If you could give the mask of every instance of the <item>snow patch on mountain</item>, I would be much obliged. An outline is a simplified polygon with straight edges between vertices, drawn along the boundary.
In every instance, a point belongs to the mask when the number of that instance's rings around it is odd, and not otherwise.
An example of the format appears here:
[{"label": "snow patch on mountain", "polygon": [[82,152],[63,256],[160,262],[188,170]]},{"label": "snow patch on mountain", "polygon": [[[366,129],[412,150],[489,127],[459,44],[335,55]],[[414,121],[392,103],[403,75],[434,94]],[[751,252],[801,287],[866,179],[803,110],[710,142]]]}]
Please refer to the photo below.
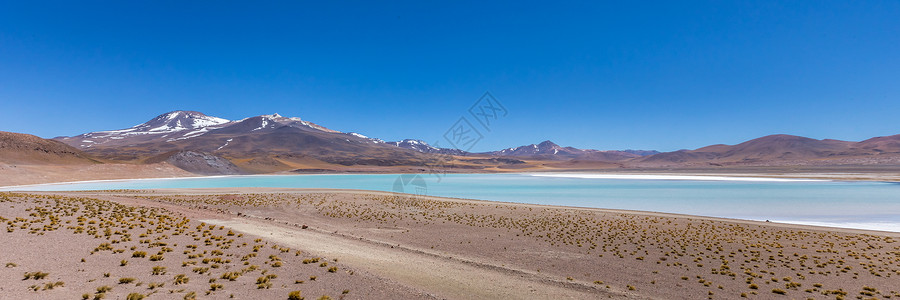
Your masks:
[{"label": "snow patch on mountain", "polygon": [[463,150],[455,149],[443,148],[435,147],[421,140],[413,139],[405,139],[401,141],[389,142],[385,142],[386,144],[391,145],[402,148],[424,153],[435,153],[439,154],[460,155],[466,155],[469,153]]},{"label": "snow patch on mountain", "polygon": [[344,134],[346,134],[357,138],[362,140],[362,142],[368,143],[379,144],[384,143],[386,142],[382,140],[377,138],[372,138],[362,134],[354,132],[348,132]]},{"label": "snow patch on mountain", "polygon": [[255,117],[246,118],[237,122],[241,122],[255,118],[260,118],[262,121],[262,125],[253,130],[259,130],[267,128],[275,128],[280,126],[287,126],[297,128],[309,128],[325,132],[334,133],[341,133],[338,131],[329,129],[311,122],[303,120],[298,117],[285,117],[277,113],[267,115],[262,115]]},{"label": "snow patch on mountain", "polygon": [[227,139],[225,143],[221,146],[216,149],[216,151],[220,150],[225,147],[229,145],[228,144],[234,139],[230,138],[228,139]]}]

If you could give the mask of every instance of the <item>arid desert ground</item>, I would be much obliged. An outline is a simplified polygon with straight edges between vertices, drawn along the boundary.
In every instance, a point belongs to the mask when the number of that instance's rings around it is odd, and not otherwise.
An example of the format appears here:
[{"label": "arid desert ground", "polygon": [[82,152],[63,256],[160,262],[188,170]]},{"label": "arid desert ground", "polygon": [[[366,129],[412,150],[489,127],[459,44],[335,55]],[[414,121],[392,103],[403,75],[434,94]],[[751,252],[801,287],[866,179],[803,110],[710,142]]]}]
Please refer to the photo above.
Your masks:
[{"label": "arid desert ground", "polygon": [[189,299],[193,298],[282,299],[291,297],[310,299],[584,299],[609,298],[664,299],[883,299],[900,298],[900,233],[838,229],[655,213],[544,206],[402,195],[368,191],[241,188],[214,189],[138,190],[0,194],[0,219],[6,228],[0,231],[3,250],[0,254],[0,294],[3,299],[39,298],[56,299]]}]

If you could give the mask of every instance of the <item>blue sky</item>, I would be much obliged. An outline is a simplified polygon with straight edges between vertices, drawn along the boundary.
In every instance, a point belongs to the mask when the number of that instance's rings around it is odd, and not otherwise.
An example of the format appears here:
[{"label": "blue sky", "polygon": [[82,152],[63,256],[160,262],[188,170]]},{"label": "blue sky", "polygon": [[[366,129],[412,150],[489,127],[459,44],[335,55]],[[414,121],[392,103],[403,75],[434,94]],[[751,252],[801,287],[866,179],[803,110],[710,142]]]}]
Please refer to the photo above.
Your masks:
[{"label": "blue sky", "polygon": [[414,1],[383,4],[338,1],[253,3],[222,1],[196,2],[76,1],[5,1],[0,4],[0,130],[50,137],[129,127],[171,110],[186,109],[230,119],[273,113],[303,118],[340,131],[354,131],[388,140],[414,138],[435,142],[487,90],[508,109],[508,115],[494,123],[474,150],[491,150],[548,140],[581,148],[678,150],[718,143],[731,144],[774,133],[852,140],[900,133],[900,1],[761,1],[551,2]]}]

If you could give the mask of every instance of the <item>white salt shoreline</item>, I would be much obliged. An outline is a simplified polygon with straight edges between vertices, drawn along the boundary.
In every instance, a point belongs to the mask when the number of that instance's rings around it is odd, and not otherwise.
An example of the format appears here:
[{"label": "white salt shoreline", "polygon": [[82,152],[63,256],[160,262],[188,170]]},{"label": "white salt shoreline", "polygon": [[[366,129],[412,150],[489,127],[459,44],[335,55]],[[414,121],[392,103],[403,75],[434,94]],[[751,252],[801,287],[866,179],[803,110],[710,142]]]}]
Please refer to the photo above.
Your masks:
[{"label": "white salt shoreline", "polygon": [[884,222],[828,222],[808,221],[786,220],[768,220],[771,222],[778,223],[824,227],[853,229],[891,232],[900,232],[900,223]]},{"label": "white salt shoreline", "polygon": [[675,180],[698,181],[734,181],[757,182],[821,182],[832,181],[823,179],[779,178],[755,177],[712,175],[679,175],[657,174],[607,174],[585,173],[528,173],[528,175],[538,177],[572,178],[593,179],[612,179],[635,180]]}]

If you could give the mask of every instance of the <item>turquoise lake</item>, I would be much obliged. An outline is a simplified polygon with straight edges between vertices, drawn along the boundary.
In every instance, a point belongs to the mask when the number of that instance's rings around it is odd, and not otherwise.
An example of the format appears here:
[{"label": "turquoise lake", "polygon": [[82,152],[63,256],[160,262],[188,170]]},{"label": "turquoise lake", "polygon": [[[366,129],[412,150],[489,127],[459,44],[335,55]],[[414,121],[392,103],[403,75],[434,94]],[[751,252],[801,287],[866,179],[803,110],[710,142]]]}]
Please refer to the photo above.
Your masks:
[{"label": "turquoise lake", "polygon": [[649,179],[638,176],[613,175],[620,178],[587,178],[566,174],[559,177],[536,176],[532,174],[449,174],[439,178],[433,175],[356,174],[352,175],[267,175],[87,182],[79,183],[26,186],[1,189],[43,191],[123,189],[245,187],[322,188],[397,191],[447,197],[538,204],[651,211],[732,218],[891,231],[900,232],[900,184],[882,182],[798,181],[747,178],[704,180],[693,177],[685,179]]}]

